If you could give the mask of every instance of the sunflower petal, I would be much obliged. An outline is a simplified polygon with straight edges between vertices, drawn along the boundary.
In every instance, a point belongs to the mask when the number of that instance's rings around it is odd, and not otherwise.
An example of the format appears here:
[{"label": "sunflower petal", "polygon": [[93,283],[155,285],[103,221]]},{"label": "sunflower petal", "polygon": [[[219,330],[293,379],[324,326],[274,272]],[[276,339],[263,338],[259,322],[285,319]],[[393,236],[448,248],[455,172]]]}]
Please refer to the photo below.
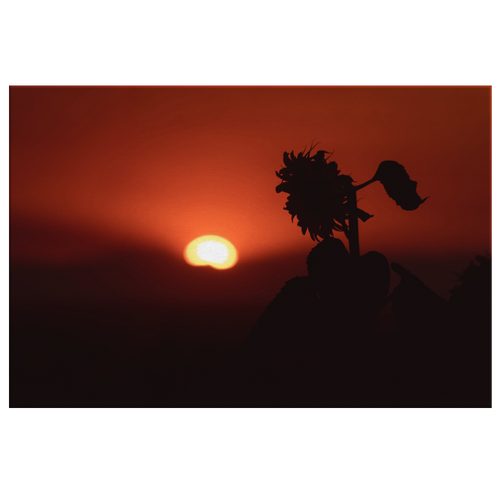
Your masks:
[{"label": "sunflower petal", "polygon": [[284,152],[283,157],[283,161],[286,166],[290,168],[293,168],[293,164],[289,157],[289,154],[286,152]]},{"label": "sunflower petal", "polygon": [[293,194],[296,190],[296,186],[292,183],[288,181],[283,182],[283,186],[280,191],[281,192],[285,192],[289,194],[289,195]]}]

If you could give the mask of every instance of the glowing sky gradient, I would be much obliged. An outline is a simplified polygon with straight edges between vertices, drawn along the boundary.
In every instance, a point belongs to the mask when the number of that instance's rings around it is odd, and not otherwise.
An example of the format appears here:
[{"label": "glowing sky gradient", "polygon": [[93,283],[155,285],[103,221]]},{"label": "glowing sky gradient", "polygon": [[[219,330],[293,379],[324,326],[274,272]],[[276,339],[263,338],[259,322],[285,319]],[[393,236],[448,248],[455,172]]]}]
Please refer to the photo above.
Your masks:
[{"label": "glowing sky gradient", "polygon": [[[10,92],[10,203],[12,220],[23,219],[64,224],[76,229],[89,228],[115,238],[130,238],[160,246],[181,257],[188,242],[204,234],[217,234],[233,242],[242,261],[306,251],[315,244],[304,235],[283,209],[287,195],[275,193],[283,151],[299,151],[319,141],[319,148],[334,152],[331,159],[337,162],[341,171],[361,183],[371,178],[382,160],[394,160],[404,165],[412,179],[418,181],[418,195],[430,198],[414,212],[404,212],[386,194],[379,182],[359,191],[359,207],[375,217],[360,225],[361,253],[374,249],[390,255],[400,253],[439,255],[458,252],[474,254],[490,252],[491,198],[491,87],[231,87],[89,87],[11,87]],[[55,249],[44,250],[42,241],[37,247],[23,249],[25,255],[48,255]]]}]

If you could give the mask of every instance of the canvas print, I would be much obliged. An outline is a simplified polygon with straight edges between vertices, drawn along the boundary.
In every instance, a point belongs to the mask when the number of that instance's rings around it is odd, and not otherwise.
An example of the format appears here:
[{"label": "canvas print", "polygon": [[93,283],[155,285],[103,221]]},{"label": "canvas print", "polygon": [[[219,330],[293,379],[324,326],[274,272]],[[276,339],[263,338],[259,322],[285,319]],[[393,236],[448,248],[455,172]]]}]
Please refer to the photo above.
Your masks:
[{"label": "canvas print", "polygon": [[304,408],[390,408],[491,407],[491,86],[368,87],[309,86],[239,87],[26,87],[10,87],[10,407]]}]

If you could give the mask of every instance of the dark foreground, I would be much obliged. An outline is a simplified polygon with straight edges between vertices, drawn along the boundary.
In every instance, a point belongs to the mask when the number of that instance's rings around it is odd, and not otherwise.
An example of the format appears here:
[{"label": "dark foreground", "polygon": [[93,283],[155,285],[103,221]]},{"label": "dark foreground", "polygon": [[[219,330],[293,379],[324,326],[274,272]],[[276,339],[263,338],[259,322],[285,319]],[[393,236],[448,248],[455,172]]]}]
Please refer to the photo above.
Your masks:
[{"label": "dark foreground", "polygon": [[[364,321],[343,307],[324,312],[315,292],[309,295],[307,278],[293,278],[256,322],[260,311],[243,310],[224,317],[212,311],[166,310],[159,307],[111,307],[67,306],[63,309],[10,307],[10,407],[491,407],[491,261],[483,259],[464,272],[461,286],[455,290],[449,303],[438,297],[413,275],[404,276],[405,269],[394,269],[404,277],[383,311],[374,321]],[[248,317],[246,324],[234,318]]]}]

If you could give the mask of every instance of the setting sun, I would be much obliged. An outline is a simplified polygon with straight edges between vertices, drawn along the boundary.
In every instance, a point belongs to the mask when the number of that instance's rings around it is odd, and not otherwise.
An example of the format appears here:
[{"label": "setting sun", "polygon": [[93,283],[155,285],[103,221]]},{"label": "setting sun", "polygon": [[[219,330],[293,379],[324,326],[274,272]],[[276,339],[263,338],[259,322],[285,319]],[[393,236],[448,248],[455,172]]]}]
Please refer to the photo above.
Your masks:
[{"label": "setting sun", "polygon": [[209,265],[217,269],[227,269],[233,267],[237,261],[237,252],[235,247],[227,240],[221,237],[214,235],[207,235],[196,238],[188,244],[184,252],[185,259],[190,265],[199,266]]}]

